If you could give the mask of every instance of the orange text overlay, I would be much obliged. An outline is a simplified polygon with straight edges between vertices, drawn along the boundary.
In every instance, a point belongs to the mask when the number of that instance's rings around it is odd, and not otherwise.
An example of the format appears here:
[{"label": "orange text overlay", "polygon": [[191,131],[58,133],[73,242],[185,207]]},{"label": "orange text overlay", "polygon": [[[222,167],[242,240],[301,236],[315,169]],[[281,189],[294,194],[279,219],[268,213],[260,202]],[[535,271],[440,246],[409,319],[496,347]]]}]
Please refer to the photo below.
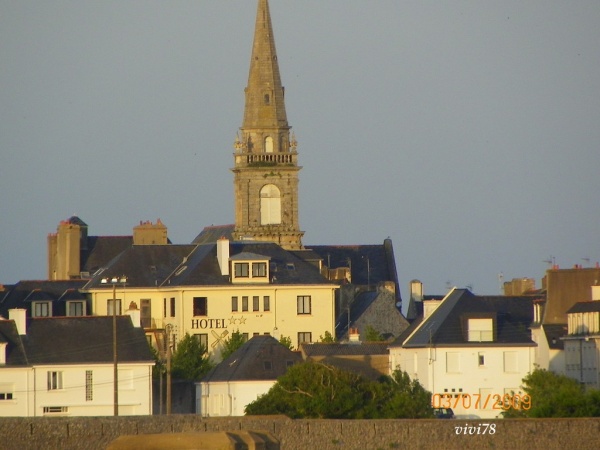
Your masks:
[{"label": "orange text overlay", "polygon": [[435,408],[491,409],[498,410],[507,410],[512,409],[521,410],[529,410],[532,405],[532,399],[530,395],[526,394],[522,395],[516,394],[485,394],[487,395],[475,394],[462,393],[458,394],[432,394],[432,407]]}]

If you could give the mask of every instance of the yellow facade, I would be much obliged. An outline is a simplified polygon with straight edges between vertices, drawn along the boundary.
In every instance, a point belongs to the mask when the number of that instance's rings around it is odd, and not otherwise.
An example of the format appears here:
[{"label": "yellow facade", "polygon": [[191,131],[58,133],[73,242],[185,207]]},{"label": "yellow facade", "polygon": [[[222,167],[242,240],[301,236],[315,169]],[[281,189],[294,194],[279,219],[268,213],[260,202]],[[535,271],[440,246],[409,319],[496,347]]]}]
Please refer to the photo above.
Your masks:
[{"label": "yellow facade", "polygon": [[[328,332],[335,336],[335,290],[337,286],[329,284],[313,285],[232,284],[225,286],[191,286],[144,288],[116,286],[117,313],[119,313],[119,299],[126,309],[134,302],[136,307],[141,310],[142,325],[149,336],[160,334],[169,327],[174,341],[178,341],[186,334],[197,335],[207,346],[209,353],[218,358],[224,341],[236,330],[250,338],[257,334],[269,334],[276,338],[289,337],[294,348],[299,348],[299,341],[317,341]],[[108,305],[113,296],[112,285],[105,288],[94,288],[89,291],[94,315],[113,314]]]}]

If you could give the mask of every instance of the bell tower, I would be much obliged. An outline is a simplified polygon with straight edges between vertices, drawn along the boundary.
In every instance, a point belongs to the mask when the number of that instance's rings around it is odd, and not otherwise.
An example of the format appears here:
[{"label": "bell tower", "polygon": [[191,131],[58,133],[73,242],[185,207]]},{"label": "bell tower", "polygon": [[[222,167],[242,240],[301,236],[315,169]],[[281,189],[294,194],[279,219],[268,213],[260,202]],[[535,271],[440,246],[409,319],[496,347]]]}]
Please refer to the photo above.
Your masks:
[{"label": "bell tower", "polygon": [[247,239],[274,242],[289,250],[303,249],[301,240],[304,232],[299,230],[298,213],[298,174],[301,168],[297,163],[296,140],[287,121],[284,99],[284,89],[281,83],[268,0],[258,0],[254,39],[247,87],[245,89],[245,106],[243,122],[234,144],[234,166],[231,170],[234,174],[235,216],[235,227],[233,238],[237,240]]}]

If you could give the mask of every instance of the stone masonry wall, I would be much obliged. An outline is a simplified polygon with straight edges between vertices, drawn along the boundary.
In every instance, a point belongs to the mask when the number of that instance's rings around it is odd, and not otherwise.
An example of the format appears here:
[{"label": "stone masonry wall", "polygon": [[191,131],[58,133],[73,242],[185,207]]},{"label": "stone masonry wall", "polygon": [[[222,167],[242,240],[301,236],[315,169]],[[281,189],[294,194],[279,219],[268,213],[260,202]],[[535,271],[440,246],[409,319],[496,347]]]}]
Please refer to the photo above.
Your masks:
[{"label": "stone masonry wall", "polygon": [[[348,449],[352,450],[423,449],[437,448],[466,450],[473,449],[542,449],[546,450],[570,448],[582,450],[600,448],[600,418],[560,419],[520,419],[464,421],[456,420],[292,420],[285,417],[275,416],[202,419],[195,415],[171,415],[173,416],[73,418],[0,418],[0,448],[4,450],[49,449],[84,449],[88,450],[103,449],[120,435],[191,432],[250,430],[258,430],[270,433],[279,440],[282,450],[299,450],[312,449],[327,450]],[[489,424],[486,435],[482,433],[485,423]],[[466,424],[472,427],[464,435],[464,428]]]}]

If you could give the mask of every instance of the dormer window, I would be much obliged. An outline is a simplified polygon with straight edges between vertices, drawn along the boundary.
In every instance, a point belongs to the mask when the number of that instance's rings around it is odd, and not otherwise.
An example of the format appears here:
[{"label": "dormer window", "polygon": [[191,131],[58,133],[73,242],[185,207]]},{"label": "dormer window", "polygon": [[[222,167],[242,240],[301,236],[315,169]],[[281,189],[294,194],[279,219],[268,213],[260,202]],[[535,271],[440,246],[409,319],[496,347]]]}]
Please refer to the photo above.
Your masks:
[{"label": "dormer window", "polygon": [[232,265],[232,283],[269,283],[269,258],[261,255],[245,252],[233,256],[229,259]]},{"label": "dormer window", "polygon": [[47,301],[40,301],[36,302],[32,302],[32,317],[51,317],[52,315],[51,307],[51,303]]},{"label": "dormer window", "polygon": [[234,263],[234,273],[236,278],[242,278],[240,277],[247,278],[249,275],[249,263]]},{"label": "dormer window", "polygon": [[468,318],[468,342],[492,342],[494,339],[494,322],[493,318]]}]

